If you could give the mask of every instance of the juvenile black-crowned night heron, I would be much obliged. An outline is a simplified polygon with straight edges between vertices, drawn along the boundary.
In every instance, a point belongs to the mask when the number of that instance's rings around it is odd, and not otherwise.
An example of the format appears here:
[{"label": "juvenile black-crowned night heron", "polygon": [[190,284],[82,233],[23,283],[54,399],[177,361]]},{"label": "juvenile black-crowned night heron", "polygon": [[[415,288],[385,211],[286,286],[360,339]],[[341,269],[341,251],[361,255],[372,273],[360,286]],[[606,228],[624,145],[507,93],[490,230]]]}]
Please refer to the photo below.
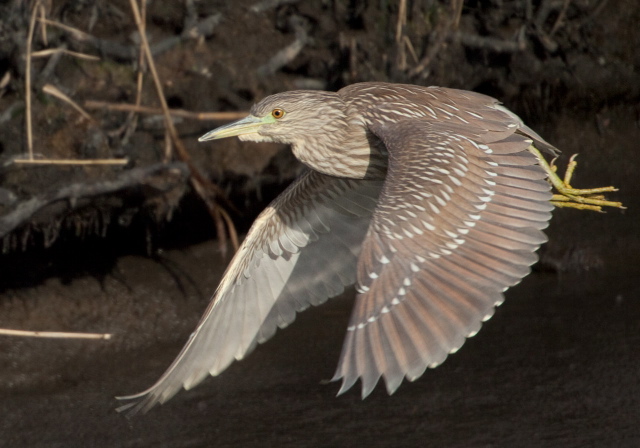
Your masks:
[{"label": "juvenile black-crowned night heron", "polygon": [[474,336],[504,298],[503,292],[526,276],[537,259],[536,250],[547,240],[542,231],[547,225],[553,208],[549,179],[562,190],[555,204],[592,208],[618,204],[604,201],[599,194],[613,189],[574,190],[560,180],[537,149],[553,154],[557,150],[494,99],[472,92],[433,87],[362,82],[336,92],[296,91],[273,95],[256,104],[248,117],[205,134],[200,141],[236,136],[242,140],[290,143],[295,156],[309,168],[258,217],[226,272],[206,312],[180,354],[156,384],[140,394],[122,398],[138,400],[123,407],[137,413],[169,399],[181,388],[190,389],[208,375],[219,375],[234,359],[242,360],[254,347],[294,321],[296,313],[340,294],[348,286],[356,284],[357,296],[334,380],[342,379],[341,394],[361,379],[363,399],[369,394],[382,376],[391,395],[405,378],[412,381],[459,349],[468,337]]}]

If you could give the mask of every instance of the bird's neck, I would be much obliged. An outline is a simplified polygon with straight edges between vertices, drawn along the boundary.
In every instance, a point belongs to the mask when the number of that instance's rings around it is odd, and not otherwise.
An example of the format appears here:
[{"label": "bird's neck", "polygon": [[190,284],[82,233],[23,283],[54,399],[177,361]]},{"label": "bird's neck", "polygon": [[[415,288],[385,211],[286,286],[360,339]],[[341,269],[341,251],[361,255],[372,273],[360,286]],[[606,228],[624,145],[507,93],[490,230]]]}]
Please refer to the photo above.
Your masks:
[{"label": "bird's neck", "polygon": [[387,158],[384,146],[376,137],[367,132],[363,122],[359,119],[347,120],[343,123],[345,124],[334,131],[331,137],[318,138],[309,135],[305,138],[292,143],[292,149],[295,156],[304,164],[310,168],[321,173],[337,177],[361,179],[383,179],[386,173]]}]

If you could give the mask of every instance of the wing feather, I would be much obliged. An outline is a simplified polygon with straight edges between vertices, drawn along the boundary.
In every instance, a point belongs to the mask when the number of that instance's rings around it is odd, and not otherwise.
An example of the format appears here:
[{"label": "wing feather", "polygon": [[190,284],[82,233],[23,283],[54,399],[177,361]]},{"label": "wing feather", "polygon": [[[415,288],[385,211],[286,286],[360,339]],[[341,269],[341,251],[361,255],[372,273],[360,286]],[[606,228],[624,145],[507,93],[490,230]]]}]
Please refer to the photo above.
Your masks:
[{"label": "wing feather", "polygon": [[370,393],[380,376],[384,377],[389,394],[395,391],[404,378],[415,380],[429,367],[435,367],[460,348],[467,338],[477,333],[503,299],[503,292],[526,276],[537,259],[535,252],[547,239],[541,230],[546,227],[552,210],[550,188],[544,172],[528,149],[533,141],[543,140],[511,114],[498,107],[486,112],[489,118],[462,125],[453,119],[434,122],[421,117],[393,122],[382,118],[392,107],[378,107],[367,116],[370,130],[383,141],[389,154],[388,172],[358,263],[358,293],[334,379],[342,379],[341,394],[361,378],[363,398]]},{"label": "wing feather", "polygon": [[[381,181],[340,179],[308,170],[258,217],[224,275],[220,285],[197,327],[174,362],[151,388],[139,394],[120,398],[136,400],[118,409],[128,410],[129,414],[146,411],[157,403],[164,403],[183,387],[188,389],[202,381],[208,374],[218,375],[235,360],[243,359],[257,344],[265,341],[273,335],[278,327],[284,328],[294,320],[296,314],[312,305],[317,305],[342,292],[345,287],[354,283],[356,266],[362,240],[366,234],[382,183]],[[371,361],[366,357],[358,361],[370,366]]]}]

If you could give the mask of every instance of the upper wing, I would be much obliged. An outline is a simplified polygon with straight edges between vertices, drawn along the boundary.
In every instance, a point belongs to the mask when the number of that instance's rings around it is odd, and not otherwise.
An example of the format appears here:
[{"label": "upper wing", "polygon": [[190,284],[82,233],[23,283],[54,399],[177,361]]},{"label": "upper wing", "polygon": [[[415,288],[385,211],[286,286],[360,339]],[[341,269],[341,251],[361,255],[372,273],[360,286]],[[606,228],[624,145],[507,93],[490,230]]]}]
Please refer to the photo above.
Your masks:
[{"label": "upper wing", "polygon": [[241,360],[257,343],[263,342],[274,334],[278,326],[282,328],[294,321],[296,312],[306,309],[310,304],[317,305],[342,292],[345,286],[355,283],[357,258],[382,185],[382,181],[339,179],[308,170],[269,206],[256,220],[243,243],[230,264],[211,302],[196,329],[174,362],[152,387],[139,394],[120,398],[141,400],[121,407],[119,410],[131,409],[131,413],[147,410],[157,403],[164,403],[182,387],[189,389],[201,381],[207,374],[218,375],[235,359]]},{"label": "upper wing", "polygon": [[[526,125],[522,121],[516,114],[501,105],[497,99],[475,92],[435,86],[427,87],[423,86],[374,82],[366,82],[349,85],[340,90],[338,94],[361,113],[375,121],[385,120],[394,121],[423,117],[436,122],[445,122],[463,124],[467,127],[478,127],[491,132],[513,132],[513,126],[517,127],[519,133],[526,135],[534,141],[536,148],[552,155],[558,155],[559,151]],[[382,106],[371,110],[371,104],[379,105],[386,102],[393,106],[388,107]]]},{"label": "upper wing", "polygon": [[370,129],[383,140],[389,152],[388,173],[358,263],[358,294],[334,379],[343,379],[340,394],[361,378],[363,398],[369,394],[382,375],[385,379],[388,392],[393,393],[405,377],[410,380],[418,378],[429,367],[434,367],[443,362],[447,355],[459,349],[467,337],[473,336],[503,300],[503,292],[526,276],[537,259],[535,252],[546,239],[541,230],[547,226],[552,208],[550,188],[535,158],[527,149],[532,142],[515,123],[484,122],[485,127],[449,122],[430,123],[424,119],[408,119],[395,123],[374,122]]}]

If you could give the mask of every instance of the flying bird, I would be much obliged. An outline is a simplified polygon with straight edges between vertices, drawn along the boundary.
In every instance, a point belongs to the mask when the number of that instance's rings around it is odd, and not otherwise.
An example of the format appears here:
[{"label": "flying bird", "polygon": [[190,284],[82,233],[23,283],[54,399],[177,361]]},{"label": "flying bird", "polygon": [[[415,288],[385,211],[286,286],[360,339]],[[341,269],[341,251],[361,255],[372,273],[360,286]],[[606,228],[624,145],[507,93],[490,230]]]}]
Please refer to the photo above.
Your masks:
[{"label": "flying bird", "polygon": [[[405,379],[415,381],[429,368],[436,367],[480,330],[504,299],[504,291],[522,281],[537,260],[536,250],[547,240],[543,230],[548,225],[554,205],[593,209],[621,204],[605,201],[601,195],[614,187],[575,191],[569,184],[575,161],[562,181],[540,153],[557,154],[557,150],[493,98],[477,93],[446,88],[372,82],[350,85],[336,92],[294,91],[271,95],[253,106],[248,117],[204,134],[200,142],[236,136],[243,140],[290,144],[295,157],[306,166],[306,171],[259,215],[226,271],[204,315],[177,358],[153,386],[140,394],[120,398],[134,401],[119,408],[134,414],[168,400],[182,388],[191,389],[209,375],[215,376],[294,321],[296,314],[313,305],[319,305],[355,284],[357,294],[334,379],[342,381],[340,394],[360,380],[362,397],[368,396],[382,377],[391,395]],[[561,194],[552,195],[550,182]]]}]

